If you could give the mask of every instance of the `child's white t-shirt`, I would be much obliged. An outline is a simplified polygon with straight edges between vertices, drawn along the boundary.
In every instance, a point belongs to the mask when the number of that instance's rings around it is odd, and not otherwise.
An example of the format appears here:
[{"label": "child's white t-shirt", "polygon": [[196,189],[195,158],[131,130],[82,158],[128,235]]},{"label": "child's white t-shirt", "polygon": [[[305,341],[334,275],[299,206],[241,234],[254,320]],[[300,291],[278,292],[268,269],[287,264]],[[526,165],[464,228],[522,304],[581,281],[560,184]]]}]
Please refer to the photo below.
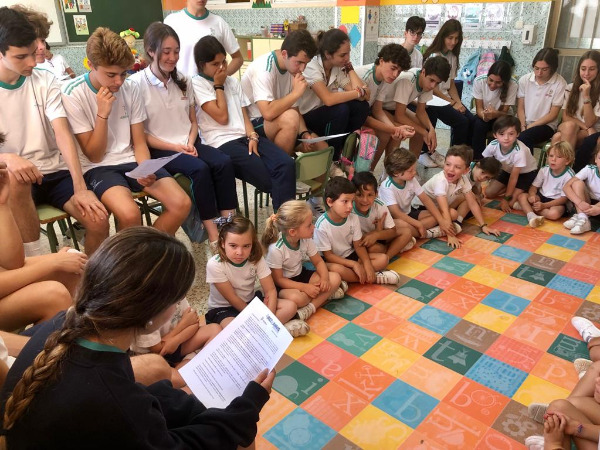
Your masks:
[{"label": "child's white t-shirt", "polygon": [[397,184],[389,175],[380,186],[378,194],[380,198],[386,206],[397,205],[405,214],[409,214],[411,210],[411,203],[414,197],[423,194],[423,189],[416,178],[406,181],[404,186]]},{"label": "child's white t-shirt", "polygon": [[181,320],[184,313],[190,306],[187,300],[185,298],[175,304],[175,309],[169,320],[164,323],[159,329],[153,332],[149,333],[140,332],[136,334],[135,341],[131,346],[131,350],[136,353],[143,354],[150,352],[150,348],[160,343],[162,338],[174,329]]},{"label": "child's white t-shirt", "polygon": [[[580,121],[585,122],[583,114],[584,103],[584,96],[580,94],[578,98],[578,105],[574,117]],[[600,132],[600,100],[596,98],[596,104],[593,108],[593,112],[597,118],[596,122],[592,126],[596,132]],[[565,93],[565,98],[562,110],[567,110],[567,105],[572,89],[573,83],[571,83],[566,86]]]},{"label": "child's white t-shirt", "polygon": [[397,79],[396,83],[394,83],[395,88],[394,101],[402,104],[407,105],[416,99],[418,103],[426,103],[433,98],[433,91],[423,91],[423,89],[419,87],[418,80],[422,69],[413,68],[409,70],[402,72]]},{"label": "child's white t-shirt", "polygon": [[328,213],[324,213],[317,221],[315,225],[314,238],[317,250],[322,252],[329,251],[336,255],[344,258],[351,254],[354,250],[353,242],[362,239],[362,234],[358,216],[351,214],[340,223],[335,223],[329,218]]},{"label": "child's white t-shirt", "polygon": [[517,167],[521,168],[520,174],[528,173],[537,169],[537,163],[531,153],[530,149],[525,144],[518,140],[515,143],[512,149],[506,154],[502,153],[499,142],[495,139],[493,139],[484,150],[482,154],[483,157],[493,157],[500,162],[504,171],[510,173],[513,167]]},{"label": "child's white t-shirt", "polygon": [[225,20],[218,15],[213,14],[207,10],[204,16],[198,17],[189,14],[186,8],[169,15],[164,19],[164,23],[172,27],[176,32],[180,41],[180,54],[177,69],[183,73],[190,77],[197,73],[197,68],[194,58],[194,47],[201,38],[208,35],[214,36],[223,46],[230,56],[240,50],[238,42],[231,29]]},{"label": "child's white t-shirt", "polygon": [[5,106],[0,108],[0,131],[6,135],[6,142],[0,148],[0,153],[7,154],[15,154],[33,163],[40,171],[44,175],[67,169],[57,145],[51,123],[56,118],[66,118],[67,114],[61,101],[60,86],[54,75],[47,70],[34,68],[30,77],[21,76],[13,86],[0,82],[0,104]]},{"label": "child's white t-shirt", "polygon": [[269,246],[266,261],[268,265],[271,269],[282,269],[284,278],[292,278],[300,274],[302,270],[302,262],[312,257],[317,254],[317,249],[312,239],[300,239],[297,247],[292,247],[285,237],[280,235],[279,239],[274,243]]},{"label": "child's white t-shirt", "polygon": [[[144,104],[147,116],[144,125],[145,132],[163,141],[174,144],[187,145],[192,125],[189,114],[190,107],[194,107],[194,96],[190,77],[186,78],[187,89],[185,95],[170,76],[166,85],[156,77],[149,67],[130,76],[128,80],[136,84],[140,91]],[[184,76],[179,74],[180,80]]]},{"label": "child's white t-shirt", "polygon": [[365,234],[376,230],[376,221],[380,220],[385,214],[383,229],[384,230],[395,228],[395,223],[386,205],[378,198],[376,198],[373,204],[370,208],[368,212],[364,214],[357,210],[356,205],[354,204],[352,213],[358,217],[362,234]]},{"label": "child's white t-shirt", "polygon": [[566,196],[563,190],[565,184],[575,175],[573,171],[570,167],[566,167],[564,171],[560,175],[556,176],[552,173],[549,166],[543,166],[538,172],[532,184],[539,188],[538,192],[545,197],[555,199]]},{"label": "child's white t-shirt", "polygon": [[197,119],[203,143],[210,146],[217,148],[228,142],[242,137],[246,137],[246,131],[242,108],[251,104],[242,91],[240,83],[234,78],[230,76],[227,77],[224,84],[224,92],[226,100],[229,122],[225,125],[221,125],[208,114],[201,109],[202,105],[208,102],[217,100],[213,79],[200,74],[192,77],[192,82],[195,98]]},{"label": "child's white t-shirt", "polygon": [[[566,82],[560,74],[556,73],[545,83],[540,86],[535,80],[535,74],[532,72],[523,76],[519,80],[517,98],[524,98],[524,104],[526,125],[530,124],[549,113],[553,106],[562,106],[564,102],[564,97]],[[546,124],[556,131],[558,124],[558,116],[554,121]]]},{"label": "child's white t-shirt", "polygon": [[492,91],[487,84],[488,75],[481,75],[474,80],[473,87],[473,98],[482,100],[484,110],[490,104],[494,109],[499,110],[504,105],[512,106],[516,104],[516,98],[518,89],[518,85],[514,80],[510,80],[505,101],[502,103],[501,96],[502,87]]},{"label": "child's white t-shirt", "polygon": [[215,255],[208,260],[206,268],[206,282],[210,284],[210,291],[208,301],[208,309],[232,306],[226,298],[221,295],[221,294],[213,283],[229,282],[232,286],[235,292],[244,302],[249,303],[255,296],[255,291],[254,289],[257,276],[259,280],[269,276],[271,272],[263,257],[257,263],[252,263],[246,260],[244,263],[237,265],[230,262],[222,262],[219,255]]},{"label": "child's white t-shirt", "polygon": [[597,165],[590,164],[585,167],[578,172],[575,176],[581,180],[585,183],[589,191],[591,198],[595,200],[600,200],[600,175]]},{"label": "child's white t-shirt", "polygon": [[450,66],[450,72],[449,76],[447,80],[442,82],[438,85],[438,89],[443,95],[449,96],[449,91],[452,81],[456,78],[458,69],[458,59],[454,53],[449,50],[446,54],[442,53],[432,53],[429,57],[439,56],[443,56],[449,62]]},{"label": "child's white t-shirt", "polygon": [[355,72],[364,82],[370,91],[369,106],[372,106],[375,101],[381,101],[384,105],[388,102],[393,101],[394,91],[392,88],[393,84],[387,83],[384,81],[378,82],[375,77],[376,64],[372,63],[365,65],[359,66],[355,68]]},{"label": "child's white t-shirt", "polygon": [[[458,196],[472,191],[472,186],[467,175],[463,175],[456,183],[449,183],[443,171],[442,171],[436,174],[423,185],[423,190],[437,205],[437,197],[444,196],[447,198],[447,202],[449,206],[455,201]],[[420,199],[416,197],[413,202],[416,205],[421,205]]]},{"label": "child's white t-shirt", "polygon": [[323,82],[331,92],[337,92],[344,89],[344,87],[350,83],[350,79],[341,67],[332,67],[329,80],[327,80],[321,56],[317,55],[308,63],[303,73],[309,87],[305,91],[299,102],[300,113],[305,114],[323,105],[322,101],[313,90],[312,86],[319,81]]},{"label": "child's white t-shirt", "polygon": [[[108,119],[107,141],[106,152],[101,162],[95,163],[88,160],[79,148],[82,169],[84,173],[92,168],[136,162],[132,142],[131,125],[144,122],[147,117],[138,86],[133,82],[126,80],[114,95],[116,99],[113,103]],[[69,122],[74,134],[80,134],[94,130],[95,122],[98,109],[96,96],[98,92],[93,86],[89,78],[89,72],[62,85],[62,100],[67,113]]]},{"label": "child's white t-shirt", "polygon": [[[270,102],[285,97],[292,91],[293,85],[293,77],[284,67],[283,70],[279,67],[275,50],[257,58],[249,65],[241,79],[241,86],[244,94],[249,101],[248,112],[251,119],[259,118],[261,115],[259,108],[255,104],[259,101],[265,101]],[[292,107],[297,107],[297,102],[292,105]]]}]

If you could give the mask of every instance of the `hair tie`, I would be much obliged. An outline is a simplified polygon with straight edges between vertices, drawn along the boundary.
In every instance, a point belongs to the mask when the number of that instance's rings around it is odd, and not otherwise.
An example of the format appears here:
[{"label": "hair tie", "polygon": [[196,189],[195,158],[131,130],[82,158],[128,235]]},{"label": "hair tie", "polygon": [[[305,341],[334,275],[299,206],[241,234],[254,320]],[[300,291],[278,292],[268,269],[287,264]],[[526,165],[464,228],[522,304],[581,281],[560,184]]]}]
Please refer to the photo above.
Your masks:
[{"label": "hair tie", "polygon": [[273,222],[277,221],[278,217],[277,213],[273,213],[272,215],[271,213],[270,220]]},{"label": "hair tie", "polygon": [[232,223],[233,219],[233,214],[234,213],[230,212],[227,217],[219,217],[214,219],[213,221],[217,226],[220,229],[222,227],[227,224]]}]

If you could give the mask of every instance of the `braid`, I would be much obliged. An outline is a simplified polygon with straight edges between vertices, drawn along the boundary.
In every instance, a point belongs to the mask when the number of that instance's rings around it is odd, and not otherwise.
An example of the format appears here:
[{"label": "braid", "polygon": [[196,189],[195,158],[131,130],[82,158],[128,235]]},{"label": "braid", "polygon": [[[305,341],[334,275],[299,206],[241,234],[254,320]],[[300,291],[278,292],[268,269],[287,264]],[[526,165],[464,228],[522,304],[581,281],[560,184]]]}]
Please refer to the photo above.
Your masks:
[{"label": "braid", "polygon": [[502,105],[506,101],[509,85],[508,83],[503,83],[500,93],[500,98]]}]

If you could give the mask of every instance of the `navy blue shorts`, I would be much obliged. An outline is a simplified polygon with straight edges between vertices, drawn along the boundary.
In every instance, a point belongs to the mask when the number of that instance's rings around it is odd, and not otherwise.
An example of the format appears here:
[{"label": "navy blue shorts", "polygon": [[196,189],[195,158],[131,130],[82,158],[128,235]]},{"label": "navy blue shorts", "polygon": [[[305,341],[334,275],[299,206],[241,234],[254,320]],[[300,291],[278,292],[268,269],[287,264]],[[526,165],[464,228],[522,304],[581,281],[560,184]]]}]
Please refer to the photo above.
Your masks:
[{"label": "navy blue shorts", "polygon": [[[140,192],[144,190],[144,187],[138,183],[136,179],[128,177],[125,173],[131,171],[139,165],[135,162],[131,163],[126,163],[118,165],[106,166],[98,167],[91,169],[84,174],[84,179],[89,187],[96,195],[102,201],[102,195],[109,189],[115,186],[122,186],[129,189],[133,192]],[[157,180],[163,178],[170,177],[170,175],[163,167],[155,173]]]},{"label": "navy blue shorts", "polygon": [[555,200],[551,198],[549,198],[544,196],[538,192],[537,195],[540,199],[540,202],[545,203]]},{"label": "navy blue shorts", "polygon": [[32,185],[32,196],[33,200],[36,205],[45,204],[49,204],[62,210],[65,204],[70,200],[74,193],[72,177],[67,169],[49,174],[43,176],[41,185],[35,184]]},{"label": "navy blue shorts", "polygon": [[164,355],[164,358],[168,363],[171,367],[175,367],[178,364],[184,359],[185,355],[182,355],[181,351],[182,345],[182,344],[178,346],[178,347],[173,353]]},{"label": "navy blue shorts", "polygon": [[251,120],[252,123],[255,131],[262,137],[267,138],[264,128],[264,119],[263,117],[259,117]]},{"label": "navy blue shorts", "polygon": [[348,255],[345,259],[359,262],[359,258],[356,252],[357,251],[353,251],[352,253]]},{"label": "navy blue shorts", "polygon": [[[527,192],[535,179],[537,175],[537,169],[527,173],[520,173],[515,187],[525,192]],[[503,170],[502,169],[496,180],[503,184],[503,185],[507,186],[511,174]]]},{"label": "navy blue shorts", "polygon": [[[300,274],[297,275],[289,279],[293,281],[301,283],[308,284],[312,276],[316,271],[314,270],[307,269],[307,268],[303,266]],[[281,290],[286,288],[281,288],[278,286],[276,287],[278,295]]]},{"label": "navy blue shorts", "polygon": [[420,212],[425,211],[427,210],[425,206],[421,205],[417,207],[416,208],[411,206],[411,209],[408,215],[412,218],[416,220],[418,220]]},{"label": "navy blue shorts", "polygon": [[[220,307],[211,309],[207,311],[205,315],[205,319],[207,324],[215,323],[219,324],[225,319],[231,317],[237,317],[240,312],[236,308],[232,306],[226,307]],[[254,296],[258,297],[262,302],[264,300],[264,296],[261,291],[257,291]]]}]

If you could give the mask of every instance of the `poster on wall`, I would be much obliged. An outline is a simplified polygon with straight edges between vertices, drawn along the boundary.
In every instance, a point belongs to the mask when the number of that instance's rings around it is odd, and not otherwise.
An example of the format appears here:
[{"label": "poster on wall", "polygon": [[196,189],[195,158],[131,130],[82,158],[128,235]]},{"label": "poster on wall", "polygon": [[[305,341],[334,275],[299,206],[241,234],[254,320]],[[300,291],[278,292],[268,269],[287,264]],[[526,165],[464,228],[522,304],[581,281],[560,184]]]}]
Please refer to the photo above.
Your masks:
[{"label": "poster on wall", "polygon": [[76,0],[62,0],[63,9],[65,13],[77,13],[78,11],[76,3]]},{"label": "poster on wall", "polygon": [[90,35],[87,21],[87,17],[84,15],[73,15],[73,17],[76,33],[78,35]]},{"label": "poster on wall", "polygon": [[77,0],[77,3],[79,8],[79,12],[82,12],[91,13],[92,11],[90,0]]},{"label": "poster on wall", "polygon": [[452,4],[448,5],[446,5],[446,20],[453,19],[455,19],[459,21],[461,20],[462,10],[462,5]]},{"label": "poster on wall", "polygon": [[481,28],[481,20],[482,6],[473,4],[466,4],[464,10],[464,19],[462,20],[462,24],[464,29],[470,29],[472,30]]},{"label": "poster on wall", "polygon": [[426,5],[425,10],[426,31],[433,31],[439,29],[441,20],[442,12],[442,5]]},{"label": "poster on wall", "polygon": [[494,4],[486,4],[485,13],[485,29],[490,30],[495,30],[502,29],[503,22],[504,16],[504,5],[500,3]]},{"label": "poster on wall", "polygon": [[366,19],[365,42],[377,42],[379,35],[379,7],[366,7]]}]

